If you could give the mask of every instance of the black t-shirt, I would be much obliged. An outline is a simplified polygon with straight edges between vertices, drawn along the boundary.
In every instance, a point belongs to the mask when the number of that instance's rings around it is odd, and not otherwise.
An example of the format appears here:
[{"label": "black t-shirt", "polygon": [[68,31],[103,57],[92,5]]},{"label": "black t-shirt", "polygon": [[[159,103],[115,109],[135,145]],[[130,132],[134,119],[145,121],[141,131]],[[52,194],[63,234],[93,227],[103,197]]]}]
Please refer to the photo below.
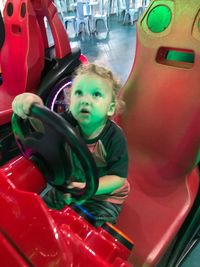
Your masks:
[{"label": "black t-shirt", "polygon": [[[100,134],[96,138],[87,140],[83,138],[94,158],[98,171],[99,178],[106,175],[114,175],[118,176],[122,178],[126,178],[128,174],[128,154],[127,145],[124,134],[119,126],[114,122],[108,119],[106,124],[104,128]],[[99,195],[92,198],[104,200],[120,204],[124,201],[129,191],[129,185],[127,180],[124,185],[110,194],[108,195]],[[74,177],[74,181],[84,181],[83,171],[79,162],[73,153],[73,171],[72,176]],[[65,112],[60,115],[76,128],[81,136],[79,129],[77,121],[73,118],[72,114],[68,111]]]}]

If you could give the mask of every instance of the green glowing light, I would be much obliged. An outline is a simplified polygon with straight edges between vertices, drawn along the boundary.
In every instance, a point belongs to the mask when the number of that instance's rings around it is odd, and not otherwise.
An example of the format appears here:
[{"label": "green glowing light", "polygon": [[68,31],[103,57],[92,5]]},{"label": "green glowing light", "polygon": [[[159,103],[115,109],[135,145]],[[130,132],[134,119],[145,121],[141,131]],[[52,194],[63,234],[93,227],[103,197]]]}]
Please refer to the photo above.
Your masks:
[{"label": "green glowing light", "polygon": [[182,62],[194,63],[194,53],[188,53],[180,51],[168,51],[167,56],[166,54],[166,59],[168,60],[172,60]]},{"label": "green glowing light", "polygon": [[169,7],[163,5],[159,5],[152,9],[149,14],[148,17],[147,23],[148,27],[152,32],[157,33],[164,31],[169,25],[171,21],[172,17],[172,13]]}]

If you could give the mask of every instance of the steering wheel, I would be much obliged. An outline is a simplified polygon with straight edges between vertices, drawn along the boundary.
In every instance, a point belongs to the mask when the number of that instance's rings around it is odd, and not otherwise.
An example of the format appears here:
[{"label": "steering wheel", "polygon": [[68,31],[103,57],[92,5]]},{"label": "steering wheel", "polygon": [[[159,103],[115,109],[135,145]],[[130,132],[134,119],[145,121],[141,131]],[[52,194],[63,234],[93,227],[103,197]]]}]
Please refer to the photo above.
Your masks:
[{"label": "steering wheel", "polygon": [[[98,187],[98,180],[96,164],[87,146],[80,136],[75,132],[72,126],[59,115],[49,110],[48,108],[37,105],[32,105],[27,119],[23,119],[15,114],[13,114],[12,121],[12,126],[15,137],[19,147],[23,155],[33,161],[34,164],[40,169],[48,183],[65,193],[70,193],[75,200],[86,200],[94,195]],[[70,179],[72,171],[72,166],[70,152],[74,152],[80,162],[85,174],[85,180],[86,184],[83,189],[68,189],[67,186],[71,183]],[[43,129],[36,129],[30,121],[31,118],[37,119]]]}]

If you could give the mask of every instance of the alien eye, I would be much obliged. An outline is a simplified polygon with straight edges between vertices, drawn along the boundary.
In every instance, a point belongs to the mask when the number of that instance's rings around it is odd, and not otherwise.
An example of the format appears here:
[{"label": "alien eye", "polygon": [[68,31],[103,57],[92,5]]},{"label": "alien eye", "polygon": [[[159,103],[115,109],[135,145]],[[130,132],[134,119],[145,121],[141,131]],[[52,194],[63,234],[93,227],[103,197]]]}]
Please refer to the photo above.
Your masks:
[{"label": "alien eye", "polygon": [[148,15],[147,22],[148,27],[152,32],[157,33],[163,32],[169,25],[171,21],[172,17],[172,13],[170,8],[167,6],[163,5],[159,5],[152,9]]},{"label": "alien eye", "polygon": [[12,3],[8,3],[6,10],[8,16],[11,17],[13,13],[13,4]]},{"label": "alien eye", "polygon": [[22,3],[20,12],[21,18],[24,18],[26,14],[26,7],[25,3]]}]

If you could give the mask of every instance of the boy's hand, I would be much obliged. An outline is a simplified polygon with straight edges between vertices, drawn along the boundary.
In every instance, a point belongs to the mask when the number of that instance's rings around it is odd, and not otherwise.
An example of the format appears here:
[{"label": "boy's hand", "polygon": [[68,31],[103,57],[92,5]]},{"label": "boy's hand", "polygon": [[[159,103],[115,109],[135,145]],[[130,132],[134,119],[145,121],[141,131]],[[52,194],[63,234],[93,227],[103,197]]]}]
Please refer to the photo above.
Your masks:
[{"label": "boy's hand", "polygon": [[24,119],[26,119],[29,113],[31,105],[34,104],[38,104],[43,106],[44,105],[42,100],[39,96],[32,93],[22,93],[24,94],[17,95],[13,101],[12,103],[12,107],[14,112],[15,113],[20,117]]},{"label": "boy's hand", "polygon": [[[77,204],[81,204],[85,201],[84,200],[80,201],[76,201],[76,200],[72,198],[70,193],[66,193],[65,195],[64,193],[64,200],[67,205],[72,204],[70,203],[75,202]],[[67,187],[71,189],[72,188],[76,188],[81,189],[85,187],[86,183],[84,182],[73,182]]]},{"label": "boy's hand", "polygon": [[83,189],[85,187],[86,183],[84,182],[73,182],[67,186],[69,187],[67,188],[74,188]]}]

